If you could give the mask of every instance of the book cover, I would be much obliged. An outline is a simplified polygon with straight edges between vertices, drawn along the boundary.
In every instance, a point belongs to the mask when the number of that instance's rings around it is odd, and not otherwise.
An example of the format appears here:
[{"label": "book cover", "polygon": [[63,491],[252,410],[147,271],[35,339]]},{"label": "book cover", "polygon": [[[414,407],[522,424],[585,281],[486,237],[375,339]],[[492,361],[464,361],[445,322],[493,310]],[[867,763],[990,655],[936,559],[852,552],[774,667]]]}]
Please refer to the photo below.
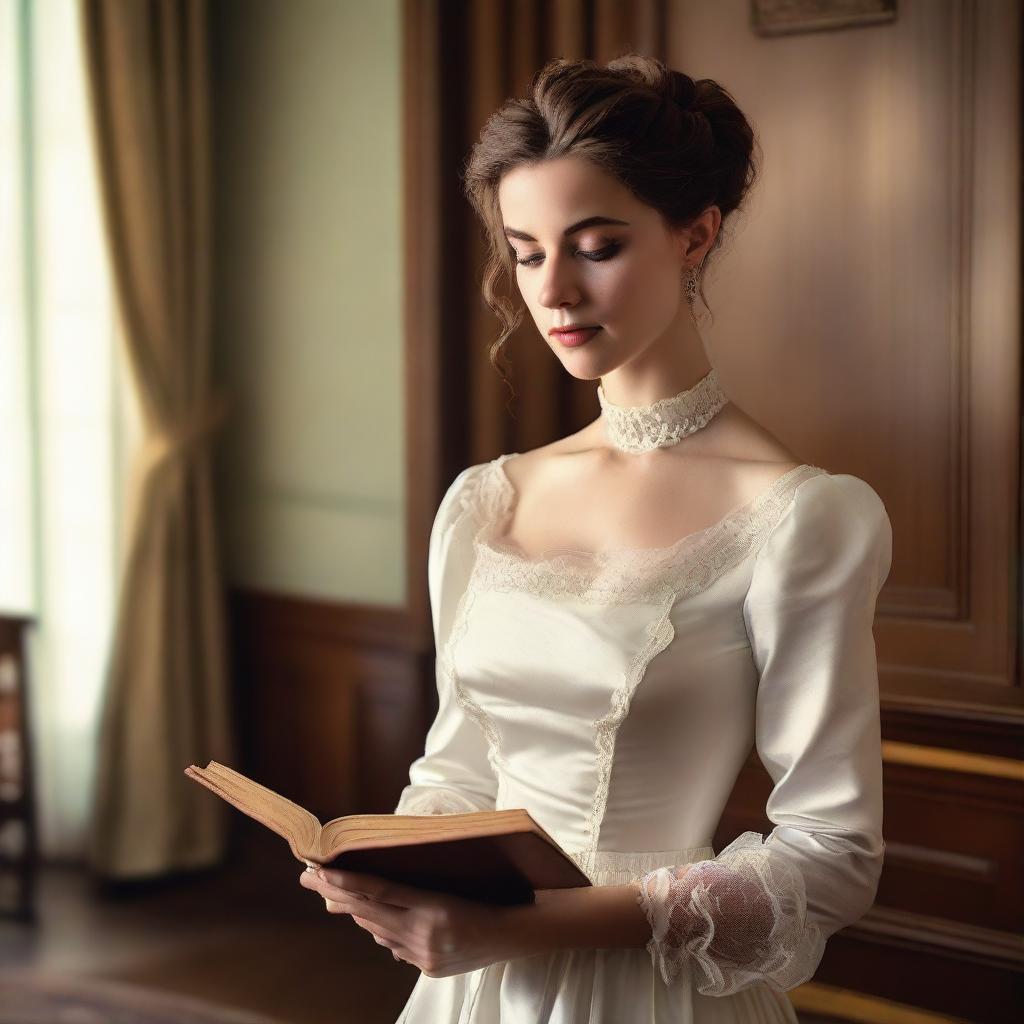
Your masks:
[{"label": "book cover", "polygon": [[357,814],[344,816],[322,823],[310,811],[225,765],[211,760],[205,769],[190,764],[184,774],[286,839],[296,859],[308,865],[333,867],[384,877],[408,885],[501,905],[534,902],[536,890],[589,886],[591,882],[576,863],[523,808],[434,815]]}]

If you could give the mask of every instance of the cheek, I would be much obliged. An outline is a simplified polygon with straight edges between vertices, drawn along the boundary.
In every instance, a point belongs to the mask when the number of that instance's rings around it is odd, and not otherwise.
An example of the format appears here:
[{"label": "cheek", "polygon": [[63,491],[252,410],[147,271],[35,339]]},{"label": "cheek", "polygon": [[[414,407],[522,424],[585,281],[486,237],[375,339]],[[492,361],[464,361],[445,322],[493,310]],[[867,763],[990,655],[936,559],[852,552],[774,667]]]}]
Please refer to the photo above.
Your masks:
[{"label": "cheek", "polygon": [[675,314],[683,293],[681,280],[677,281],[672,271],[670,262],[661,261],[637,262],[622,266],[620,270],[595,284],[594,300],[608,313],[608,319],[626,328],[643,331],[647,329],[656,330]]}]

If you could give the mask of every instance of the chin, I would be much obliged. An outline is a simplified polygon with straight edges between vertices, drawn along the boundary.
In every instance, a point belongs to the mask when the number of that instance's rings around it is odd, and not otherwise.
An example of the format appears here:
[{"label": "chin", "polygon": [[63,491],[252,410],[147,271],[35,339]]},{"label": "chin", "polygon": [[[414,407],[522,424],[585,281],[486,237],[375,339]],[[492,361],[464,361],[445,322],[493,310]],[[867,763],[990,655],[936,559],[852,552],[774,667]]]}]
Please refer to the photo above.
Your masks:
[{"label": "chin", "polygon": [[561,363],[566,372],[575,379],[583,381],[598,381],[618,366],[618,362],[604,355],[595,352],[584,354],[570,351],[554,353]]},{"label": "chin", "polygon": [[595,370],[591,372],[587,369],[574,368],[567,366],[563,362],[563,366],[568,374],[579,381],[599,381],[606,371]]}]

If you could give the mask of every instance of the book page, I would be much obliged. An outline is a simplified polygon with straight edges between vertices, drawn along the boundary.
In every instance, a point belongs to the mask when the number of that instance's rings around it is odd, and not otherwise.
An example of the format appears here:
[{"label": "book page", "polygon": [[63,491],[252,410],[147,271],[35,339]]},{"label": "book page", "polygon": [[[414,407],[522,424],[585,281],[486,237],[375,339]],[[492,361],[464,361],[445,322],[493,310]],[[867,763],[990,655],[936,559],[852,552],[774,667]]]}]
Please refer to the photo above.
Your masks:
[{"label": "book page", "polygon": [[185,769],[185,773],[249,816],[265,825],[288,841],[294,855],[309,864],[309,857],[314,856],[321,827],[319,820],[307,810],[272,790],[217,762],[211,760],[206,769],[191,766]]}]

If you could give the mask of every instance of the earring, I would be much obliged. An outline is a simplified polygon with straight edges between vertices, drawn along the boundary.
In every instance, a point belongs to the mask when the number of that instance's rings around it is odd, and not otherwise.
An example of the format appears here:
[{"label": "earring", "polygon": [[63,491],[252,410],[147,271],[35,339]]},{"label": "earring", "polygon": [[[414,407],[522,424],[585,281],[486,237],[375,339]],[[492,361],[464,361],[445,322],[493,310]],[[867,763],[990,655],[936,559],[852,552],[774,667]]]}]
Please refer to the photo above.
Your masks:
[{"label": "earring", "polygon": [[697,280],[698,276],[696,267],[689,267],[685,273],[684,281],[686,293],[686,300],[691,307],[695,304],[697,293]]},{"label": "earring", "polygon": [[692,266],[684,270],[684,280],[687,302],[692,307],[695,305],[697,296],[697,285],[702,267],[707,257],[706,253],[697,266]]}]

